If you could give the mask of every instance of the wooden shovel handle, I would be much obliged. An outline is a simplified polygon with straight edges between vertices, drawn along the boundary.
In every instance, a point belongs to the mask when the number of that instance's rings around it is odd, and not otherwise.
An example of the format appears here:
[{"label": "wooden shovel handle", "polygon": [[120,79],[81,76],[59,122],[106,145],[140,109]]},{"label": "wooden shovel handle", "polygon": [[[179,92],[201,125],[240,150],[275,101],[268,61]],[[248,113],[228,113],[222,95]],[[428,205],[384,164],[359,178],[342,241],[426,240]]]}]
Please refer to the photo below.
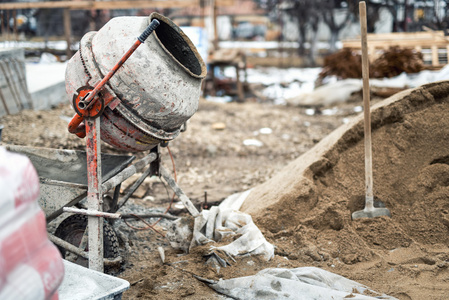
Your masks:
[{"label": "wooden shovel handle", "polygon": [[369,76],[369,65],[367,41],[367,27],[366,4],[363,0],[359,4],[359,8],[361,28],[361,38],[362,60],[363,93],[364,115],[364,135],[365,157],[365,170],[366,192],[366,201],[373,205],[373,182],[372,159],[371,125],[370,110],[370,99]]}]

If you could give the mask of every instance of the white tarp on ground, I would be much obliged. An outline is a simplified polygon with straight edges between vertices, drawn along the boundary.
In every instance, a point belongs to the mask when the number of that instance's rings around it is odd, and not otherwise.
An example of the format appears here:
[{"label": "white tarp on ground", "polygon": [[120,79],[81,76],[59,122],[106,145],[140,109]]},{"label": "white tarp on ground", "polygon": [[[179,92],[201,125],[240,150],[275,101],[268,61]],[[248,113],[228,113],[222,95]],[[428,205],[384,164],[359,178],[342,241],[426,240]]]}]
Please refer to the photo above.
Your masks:
[{"label": "white tarp on ground", "polygon": [[[219,271],[220,267],[225,267],[230,265],[229,259],[234,261],[234,257],[245,255],[259,255],[268,261],[274,256],[274,246],[267,242],[260,230],[254,223],[250,215],[236,210],[230,207],[220,206],[213,206],[210,210],[204,210],[191,222],[185,218],[181,218],[173,222],[167,233],[167,238],[173,248],[182,250],[188,252],[194,247],[209,244],[209,252],[205,255],[208,259],[207,263],[213,266]],[[225,238],[231,242],[219,246],[216,244],[222,242]]]},{"label": "white tarp on ground", "polygon": [[[326,78],[327,83],[311,91],[310,88],[306,89],[301,89],[294,91],[290,89],[296,85],[290,85],[288,95],[297,92],[295,96],[290,98],[286,97],[286,102],[293,105],[318,106],[327,106],[347,101],[352,93],[357,92],[362,90],[362,79],[353,79],[337,80],[336,77]],[[377,88],[387,88],[404,89],[413,88],[432,82],[440,81],[449,79],[449,65],[447,65],[439,71],[433,71],[425,70],[415,74],[409,74],[403,73],[395,77],[379,79],[370,79],[370,86]]]},{"label": "white tarp on ground", "polygon": [[[251,190],[231,195],[218,206],[213,207],[209,210],[203,210],[199,216],[190,221],[184,217],[175,221],[167,234],[168,239],[174,248],[186,251],[196,246],[210,244],[209,253],[205,255],[208,259],[207,263],[216,268],[218,273],[220,268],[231,264],[228,261],[239,255],[260,255],[269,261],[274,254],[274,247],[266,241],[261,232],[253,222],[250,215],[238,211]],[[288,299],[309,300],[344,299],[348,298],[358,300],[381,299],[395,300],[395,298],[373,291],[369,287],[336,274],[314,267],[305,267],[293,269],[275,268],[262,270],[256,275],[216,281],[200,278],[218,292],[234,299],[250,300],[267,299]],[[215,246],[214,244],[229,236],[239,237],[224,246]]]},{"label": "white tarp on ground", "polygon": [[[346,101],[352,93],[362,90],[362,79],[355,79],[337,80],[337,77],[331,76],[324,79],[324,85],[315,88],[315,84],[321,71],[321,68],[289,68],[285,69],[270,67],[272,68],[255,68],[247,70],[249,83],[261,83],[266,86],[260,92],[266,97],[273,100],[275,104],[283,104],[288,103],[294,105],[317,106],[327,106]],[[370,79],[370,86],[378,88],[391,88],[404,89],[417,87],[427,83],[449,79],[449,65],[446,66],[440,70],[435,71],[425,70],[415,74],[409,74],[403,73],[395,77],[379,79]],[[229,77],[235,77],[235,70],[227,67],[224,71],[224,76]]]},{"label": "white tarp on ground", "polygon": [[301,268],[289,269],[280,268],[266,269],[261,271],[255,275],[224,280],[220,280],[214,283],[209,282],[209,286],[218,292],[234,299],[251,300],[267,299],[312,300],[314,299],[319,300],[355,299],[353,300],[385,299],[392,300],[396,298],[383,294],[377,293],[366,286],[336,274],[314,267],[305,267]]},{"label": "white tarp on ground", "polygon": [[[208,263],[218,270],[222,267],[230,265],[229,260],[234,260],[234,257],[242,255],[259,255],[268,261],[274,256],[274,246],[266,241],[262,233],[254,223],[250,215],[242,212],[238,211],[244,200],[250,191],[250,190],[240,194],[235,194],[231,196],[219,206],[215,206],[208,210],[204,210],[191,222],[186,218],[181,218],[173,222],[167,233],[167,238],[173,248],[182,250],[187,252],[194,247],[209,244],[210,246],[209,251],[206,255],[208,258]],[[216,242],[222,242],[224,238],[232,240],[228,243],[223,245],[217,246]]]}]

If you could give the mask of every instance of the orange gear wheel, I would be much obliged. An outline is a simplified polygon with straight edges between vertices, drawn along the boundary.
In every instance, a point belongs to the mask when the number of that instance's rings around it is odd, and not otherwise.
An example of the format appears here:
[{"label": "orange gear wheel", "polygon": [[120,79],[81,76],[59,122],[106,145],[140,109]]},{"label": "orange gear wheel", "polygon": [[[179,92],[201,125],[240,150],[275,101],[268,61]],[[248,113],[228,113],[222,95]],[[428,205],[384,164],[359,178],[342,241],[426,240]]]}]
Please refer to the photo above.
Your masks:
[{"label": "orange gear wheel", "polygon": [[77,93],[73,95],[72,104],[74,109],[79,116],[84,117],[95,118],[99,116],[103,113],[105,107],[104,102],[104,101],[99,93],[96,97],[100,98],[89,108],[87,109],[82,109],[78,107],[78,103],[83,99],[88,96],[88,94],[94,90],[94,88],[90,86],[83,86],[78,89],[77,88]]}]

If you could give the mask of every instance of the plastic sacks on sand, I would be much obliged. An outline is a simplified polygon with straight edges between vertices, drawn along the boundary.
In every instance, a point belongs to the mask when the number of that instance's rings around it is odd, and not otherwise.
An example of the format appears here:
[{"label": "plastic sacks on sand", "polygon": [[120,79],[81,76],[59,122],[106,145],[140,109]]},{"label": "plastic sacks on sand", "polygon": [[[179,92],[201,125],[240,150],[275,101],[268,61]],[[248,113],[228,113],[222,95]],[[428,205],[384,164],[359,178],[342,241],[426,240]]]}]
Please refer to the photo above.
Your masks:
[{"label": "plastic sacks on sand", "polygon": [[[194,247],[209,244],[208,263],[214,265],[218,270],[220,266],[225,266],[230,265],[229,260],[233,260],[233,257],[240,255],[260,255],[267,261],[271,259],[274,255],[274,246],[268,243],[259,229],[252,220],[251,216],[245,213],[238,211],[241,205],[239,199],[244,199],[249,191],[242,194],[238,194],[231,199],[233,201],[225,201],[219,206],[215,206],[208,210],[204,210],[195,218],[190,219],[182,218],[175,221],[169,229],[167,237],[172,247],[187,252]],[[219,247],[216,242],[220,243]]]},{"label": "plastic sacks on sand", "polygon": [[309,299],[332,300],[340,299],[363,300],[385,299],[392,300],[397,299],[387,295],[378,293],[370,289],[366,286],[341,276],[315,267],[302,267],[304,268],[287,269],[281,268],[265,269],[252,276],[242,277],[225,280],[214,281],[207,281],[210,287],[220,293],[235,299],[249,300],[264,299],[274,299],[305,300]]},{"label": "plastic sacks on sand", "polygon": [[64,268],[61,256],[57,248],[47,238],[45,215],[38,205],[37,201],[39,196],[39,182],[37,174],[29,159],[24,156],[8,152],[0,146],[0,263],[0,300],[17,300],[58,299],[57,289],[64,277]]}]

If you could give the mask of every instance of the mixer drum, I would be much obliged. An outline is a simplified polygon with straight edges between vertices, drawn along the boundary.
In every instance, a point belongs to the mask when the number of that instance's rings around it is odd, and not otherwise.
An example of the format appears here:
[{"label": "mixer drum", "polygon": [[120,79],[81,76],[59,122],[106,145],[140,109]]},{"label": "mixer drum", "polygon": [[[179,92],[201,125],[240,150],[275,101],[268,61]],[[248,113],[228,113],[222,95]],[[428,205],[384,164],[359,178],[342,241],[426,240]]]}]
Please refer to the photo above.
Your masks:
[{"label": "mixer drum", "polygon": [[88,32],[80,42],[80,50],[69,60],[66,71],[66,92],[70,102],[81,86],[94,87],[112,68],[146,28],[152,19],[158,19],[160,24],[154,32],[129,58],[98,94],[102,99],[114,98],[101,117],[101,139],[119,149],[130,151],[146,151],[163,141],[170,141],[178,135],[183,124],[197,111],[201,88],[201,82],[206,74],[206,67],[196,48],[182,30],[169,19],[157,13],[153,13],[148,17],[114,17],[97,32]]}]

